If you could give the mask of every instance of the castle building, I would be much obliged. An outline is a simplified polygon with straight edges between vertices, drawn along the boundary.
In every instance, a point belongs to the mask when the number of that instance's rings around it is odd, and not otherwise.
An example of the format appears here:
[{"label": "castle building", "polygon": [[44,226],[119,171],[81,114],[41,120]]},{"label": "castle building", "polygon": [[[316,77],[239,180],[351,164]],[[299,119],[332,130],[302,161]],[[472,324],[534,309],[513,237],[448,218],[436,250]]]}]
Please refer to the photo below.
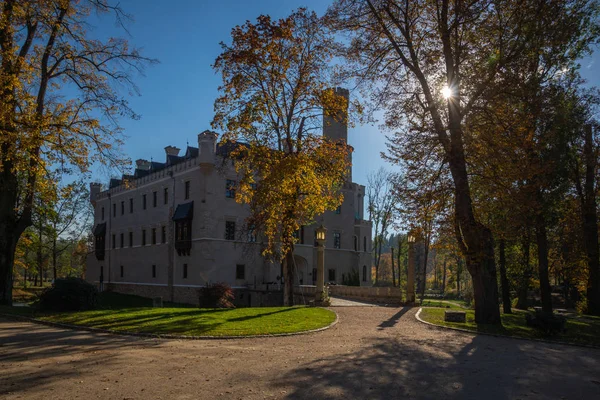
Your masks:
[{"label": "castle building", "polygon": [[[207,130],[198,135],[198,147],[188,146],[182,155],[177,147],[165,146],[165,163],[137,160],[134,174],[111,180],[107,191],[98,183],[91,183],[90,198],[95,210],[93,234],[96,250],[88,255],[86,279],[94,284],[119,292],[152,297],[162,296],[167,301],[197,303],[197,289],[209,283],[224,282],[240,291],[273,291],[281,288],[281,264],[267,261],[261,256],[261,234],[246,227],[245,221],[249,214],[249,206],[235,202],[236,172],[228,155],[232,150],[232,144],[218,144],[218,134]],[[316,217],[314,224],[301,227],[293,256],[296,265],[295,286],[314,285],[316,281],[316,266],[315,228],[322,224],[328,229],[325,247],[325,281],[339,284],[358,278],[361,286],[371,286],[371,222],[363,219],[365,187],[353,182],[350,169],[347,181],[343,186],[344,203],[337,209]],[[323,135],[335,140],[347,140],[347,125],[325,118]],[[249,299],[247,304],[259,305]]]}]

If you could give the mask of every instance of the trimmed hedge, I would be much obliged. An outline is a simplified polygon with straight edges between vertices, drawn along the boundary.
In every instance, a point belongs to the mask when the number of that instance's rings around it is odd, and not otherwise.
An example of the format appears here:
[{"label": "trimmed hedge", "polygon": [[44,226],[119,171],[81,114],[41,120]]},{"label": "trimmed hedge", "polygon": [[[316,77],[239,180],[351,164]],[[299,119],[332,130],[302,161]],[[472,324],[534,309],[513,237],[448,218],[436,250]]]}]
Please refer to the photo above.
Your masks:
[{"label": "trimmed hedge", "polygon": [[82,279],[71,277],[69,278],[56,279],[52,287],[45,289],[40,296],[38,304],[41,310],[64,311],[75,311],[90,310],[96,308],[98,303],[98,293],[96,287]]}]

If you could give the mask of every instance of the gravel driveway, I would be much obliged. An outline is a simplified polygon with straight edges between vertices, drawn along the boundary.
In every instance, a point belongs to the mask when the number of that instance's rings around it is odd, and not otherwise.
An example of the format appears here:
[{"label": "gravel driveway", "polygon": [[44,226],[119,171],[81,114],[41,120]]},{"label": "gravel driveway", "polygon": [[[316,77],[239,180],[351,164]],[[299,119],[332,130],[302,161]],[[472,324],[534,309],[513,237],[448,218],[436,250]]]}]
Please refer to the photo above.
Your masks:
[{"label": "gravel driveway", "polygon": [[289,337],[206,341],[147,339],[64,330],[27,323],[0,320],[0,399],[240,399],[356,399],[600,399],[600,350],[485,336],[477,336],[425,326],[414,319],[416,308],[360,307],[336,307],[340,321],[335,327],[320,333]]}]

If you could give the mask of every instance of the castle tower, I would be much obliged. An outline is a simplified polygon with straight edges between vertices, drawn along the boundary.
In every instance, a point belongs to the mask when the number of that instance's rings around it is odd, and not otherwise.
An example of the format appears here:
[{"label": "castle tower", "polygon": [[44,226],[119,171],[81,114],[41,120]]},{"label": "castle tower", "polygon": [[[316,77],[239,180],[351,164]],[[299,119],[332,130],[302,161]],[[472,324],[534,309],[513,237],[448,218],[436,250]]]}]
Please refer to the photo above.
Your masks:
[{"label": "castle tower", "polygon": [[[340,113],[344,115],[332,116],[323,114],[323,135],[335,142],[343,142],[344,144],[348,144],[348,125],[347,125],[349,93],[348,89],[337,87],[332,89],[337,96],[343,96],[346,100],[346,109]],[[348,182],[352,182],[352,166],[350,166],[348,170],[348,174],[347,178]],[[349,161],[352,165],[352,153],[353,149],[351,148],[349,155]]]}]

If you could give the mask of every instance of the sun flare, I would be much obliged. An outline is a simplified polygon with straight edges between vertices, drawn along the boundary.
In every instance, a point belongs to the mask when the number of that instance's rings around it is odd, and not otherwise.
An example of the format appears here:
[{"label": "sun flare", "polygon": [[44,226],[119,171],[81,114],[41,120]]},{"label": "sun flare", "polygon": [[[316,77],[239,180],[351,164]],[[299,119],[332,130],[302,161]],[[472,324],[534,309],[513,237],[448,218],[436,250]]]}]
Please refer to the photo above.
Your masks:
[{"label": "sun flare", "polygon": [[442,94],[444,98],[444,99],[448,99],[453,96],[453,92],[452,89],[447,86],[444,86],[443,90],[442,88]]}]

